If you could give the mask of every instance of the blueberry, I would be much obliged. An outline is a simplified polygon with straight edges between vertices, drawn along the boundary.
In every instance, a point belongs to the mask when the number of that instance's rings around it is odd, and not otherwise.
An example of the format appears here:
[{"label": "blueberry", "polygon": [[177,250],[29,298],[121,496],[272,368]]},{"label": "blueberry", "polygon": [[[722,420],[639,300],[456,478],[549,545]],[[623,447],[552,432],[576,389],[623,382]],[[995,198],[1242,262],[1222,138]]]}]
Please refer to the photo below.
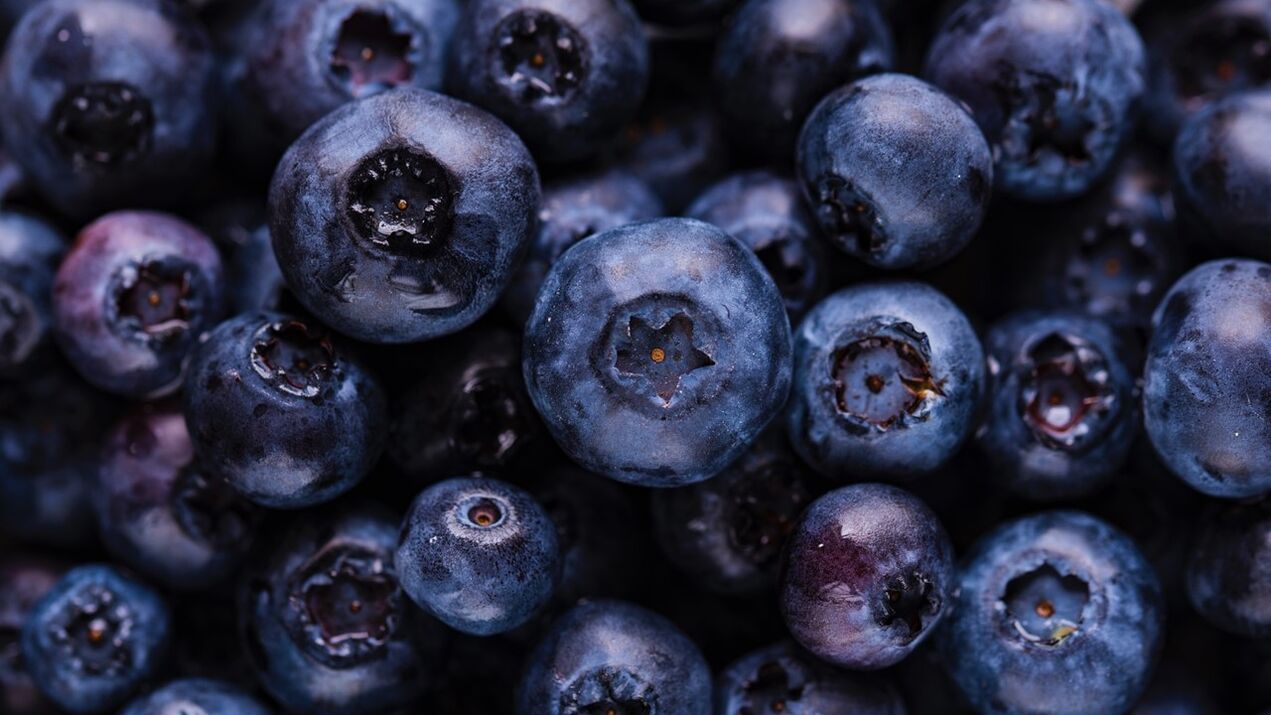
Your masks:
[{"label": "blueberry", "polygon": [[84,565],[68,571],[32,609],[22,629],[22,655],[32,678],[43,694],[65,711],[76,713],[100,713],[113,711],[156,674],[164,663],[171,636],[171,619],[167,604],[159,594],[110,565]]},{"label": "blueberry", "polygon": [[545,510],[526,491],[507,483],[487,478],[453,478],[428,487],[414,500],[403,523],[395,560],[403,590],[422,608],[456,630],[475,635],[494,635],[524,624],[549,601],[560,575],[561,557],[556,528]]},{"label": "blueberry", "polygon": [[42,559],[18,553],[6,553],[0,560],[0,710],[11,715],[37,715],[51,710],[53,706],[40,693],[33,683],[22,658],[20,637],[22,628],[33,605],[52,588],[64,570],[56,564]]},{"label": "blueberry", "polygon": [[200,224],[222,251],[230,315],[263,310],[279,310],[285,297],[286,286],[272,247],[264,206],[252,201],[235,201],[218,205],[201,217]]},{"label": "blueberry", "polygon": [[725,128],[740,147],[765,158],[787,162],[793,152],[800,127],[817,102],[832,89],[863,76],[890,69],[893,63],[892,38],[881,10],[873,0],[748,0],[732,17],[717,44],[713,65],[713,78],[720,109],[726,120]]},{"label": "blueberry", "polygon": [[625,224],[664,216],[660,199],[646,183],[629,172],[618,168],[578,175],[548,184],[544,188],[538,216],[540,225],[530,245],[527,258],[516,274],[504,295],[504,305],[513,319],[522,325],[527,320],[548,271],[564,251],[584,238]]},{"label": "blueberry", "polygon": [[378,380],[349,349],[316,323],[276,313],[251,313],[223,322],[193,351],[184,391],[184,411],[195,452],[209,475],[222,478],[251,501],[274,508],[299,508],[329,501],[356,485],[375,465],[383,449],[387,431],[387,401]]},{"label": "blueberry", "polygon": [[279,536],[272,549],[255,564],[241,582],[242,607],[240,617],[248,656],[265,691],[290,711],[310,713],[378,712],[407,706],[420,697],[441,664],[441,628],[414,609],[401,589],[392,559],[398,532],[395,518],[374,508],[346,504],[341,510],[299,514]]},{"label": "blueberry", "polygon": [[46,349],[51,342],[53,320],[51,298],[54,273],[65,251],[65,242],[54,227],[35,217],[8,211],[0,211],[0,378],[13,378],[21,375],[49,357]]},{"label": "blueberry", "polygon": [[782,642],[751,651],[728,666],[717,678],[714,715],[759,715],[769,713],[788,713],[792,715],[820,715],[834,713],[851,713],[855,715],[906,715],[905,703],[891,686],[873,676],[831,668],[789,642]]},{"label": "blueberry", "polygon": [[5,145],[47,201],[69,216],[88,217],[114,207],[163,205],[182,198],[189,184],[212,159],[215,125],[212,104],[214,69],[210,42],[204,31],[184,9],[162,0],[48,0],[33,7],[16,27],[0,68],[0,95],[6,108]]},{"label": "blueberry", "polygon": [[449,82],[457,95],[487,109],[513,127],[539,159],[552,162],[579,159],[597,152],[639,108],[648,82],[648,48],[640,22],[627,0],[469,0],[454,36]]},{"label": "blueberry", "polygon": [[0,45],[1,47],[13,27],[26,11],[45,0],[0,0]]},{"label": "blueberry", "polygon": [[1186,584],[1190,601],[1198,612],[1217,627],[1241,636],[1261,639],[1271,634],[1271,614],[1266,606],[1271,600],[1271,573],[1266,566],[1271,563],[1271,498],[1253,502],[1213,505],[1201,520],[1186,569]]},{"label": "blueberry", "polygon": [[121,711],[119,715],[268,715],[270,710],[256,699],[236,686],[223,682],[198,678],[188,678],[174,681],[148,695],[138,698]]},{"label": "blueberry", "polygon": [[108,551],[118,560],[174,590],[189,591],[205,589],[229,577],[249,548],[259,513],[220,478],[209,473],[196,462],[184,417],[176,405],[158,405],[139,410],[121,421],[107,441],[101,462],[97,500],[102,540]]},{"label": "blueberry", "polygon": [[582,241],[564,254],[548,276],[525,331],[524,370],[530,396],[552,435],[567,454],[590,471],[644,486],[678,486],[709,478],[737,457],[784,405],[789,389],[789,328],[780,296],[755,254],[714,226],[690,219],[659,219],[616,228]]},{"label": "blueberry", "polygon": [[845,668],[865,670],[882,668],[899,662],[931,634],[948,612],[955,577],[953,547],[940,521],[922,501],[899,488],[878,484],[863,484],[839,488],[817,499],[801,517],[787,543],[780,584],[781,610],[791,633],[800,644],[822,659]]},{"label": "blueberry", "polygon": [[1183,481],[1202,492],[1218,497],[1239,498],[1255,496],[1271,490],[1271,433],[1260,396],[1269,389],[1267,382],[1271,373],[1271,345],[1266,327],[1269,319],[1266,306],[1271,299],[1271,265],[1247,259],[1205,262],[1182,277],[1169,291],[1156,311],[1144,374],[1144,418],[1146,432],[1164,464]]},{"label": "blueberry", "polygon": [[968,320],[947,297],[925,284],[913,282],[865,283],[834,293],[811,310],[795,332],[794,388],[786,418],[791,443],[802,458],[817,470],[833,478],[860,477],[905,479],[934,471],[950,459],[972,430],[984,380],[983,350]]},{"label": "blueberry", "polygon": [[957,101],[918,79],[897,73],[865,78],[831,93],[812,111],[798,139],[798,171],[803,190],[827,238],[840,249],[875,267],[893,269],[931,266],[946,261],[966,246],[978,229],[988,206],[994,174],[991,150],[973,119]]},{"label": "blueberry", "polygon": [[439,341],[410,363],[409,370],[414,382],[394,401],[388,455],[401,470],[414,479],[432,481],[453,475],[477,472],[504,473],[529,463],[547,437],[528,397],[521,372],[520,342],[515,333],[494,329],[475,329]]},{"label": "blueberry", "polygon": [[663,551],[679,570],[711,590],[722,593],[750,594],[762,592],[775,584],[782,549],[803,510],[821,490],[819,481],[789,449],[782,429],[770,428],[739,458],[712,479],[678,489],[659,490],[653,494],[654,532]]},{"label": "blueberry", "polygon": [[287,283],[302,304],[329,325],[351,337],[377,343],[414,342],[458,331],[476,320],[492,306],[507,283],[530,236],[539,197],[537,169],[519,139],[505,125],[475,107],[425,90],[397,89],[343,106],[312,126],[289,150],[278,166],[270,191],[270,227],[273,246]]},{"label": "blueberry", "polygon": [[740,3],[740,0],[632,0],[641,17],[650,21],[671,26],[689,26],[701,23],[707,23],[721,18],[734,6]]},{"label": "blueberry", "polygon": [[949,16],[930,46],[924,74],[935,84],[967,104],[988,139],[995,158],[997,187],[1013,197],[1041,201],[1069,198],[1083,193],[1107,171],[1133,126],[1136,110],[1145,87],[1145,51],[1137,32],[1123,14],[1102,0],[968,0]]},{"label": "blueberry", "polygon": [[1271,247],[1267,238],[1271,226],[1271,147],[1265,140],[1271,129],[1271,89],[1232,96],[1216,102],[1190,119],[1179,133],[1174,146],[1177,198],[1211,233],[1220,245],[1259,258],[1271,258]]},{"label": "blueberry", "polygon": [[1022,312],[1011,315],[993,326],[985,340],[989,369],[985,419],[976,438],[994,466],[992,474],[1005,488],[1028,499],[1051,500],[1081,496],[1101,488],[1119,471],[1129,455],[1139,427],[1136,382],[1125,345],[1107,323],[1075,313]]},{"label": "blueberry", "polygon": [[722,135],[722,120],[711,106],[703,103],[664,100],[659,102],[651,100],[632,123],[628,123],[621,136],[610,148],[609,158],[612,163],[630,172],[647,183],[660,198],[666,211],[673,215],[684,209],[690,201],[712,183],[722,178],[728,167],[728,149]]},{"label": "blueberry", "polygon": [[68,359],[86,380],[101,389],[132,398],[156,397],[173,392],[180,384],[185,358],[199,335],[220,319],[224,298],[223,268],[215,246],[207,236],[183,221],[167,214],[140,212],[117,212],[102,217],[83,228],[58,270],[53,289],[56,334]]},{"label": "blueberry", "polygon": [[939,642],[954,681],[979,713],[1123,713],[1137,700],[1147,684],[1161,640],[1163,605],[1157,577],[1131,540],[1111,526],[1082,512],[1051,511],[1010,521],[981,539],[965,558],[950,616]]},{"label": "blueberry", "polygon": [[793,181],[766,170],[733,174],[713,185],[700,195],[685,212],[686,216],[712,223],[743,242],[756,253],[780,291],[792,321],[796,320],[820,298],[828,281],[827,259],[822,249],[815,220],[806,209],[798,185]]},{"label": "blueberry", "polygon": [[621,601],[597,600],[583,602],[561,617],[531,654],[517,691],[518,715],[589,715],[593,713],[624,715],[662,714],[708,715],[711,705],[711,674],[697,646],[665,618],[638,606]]}]

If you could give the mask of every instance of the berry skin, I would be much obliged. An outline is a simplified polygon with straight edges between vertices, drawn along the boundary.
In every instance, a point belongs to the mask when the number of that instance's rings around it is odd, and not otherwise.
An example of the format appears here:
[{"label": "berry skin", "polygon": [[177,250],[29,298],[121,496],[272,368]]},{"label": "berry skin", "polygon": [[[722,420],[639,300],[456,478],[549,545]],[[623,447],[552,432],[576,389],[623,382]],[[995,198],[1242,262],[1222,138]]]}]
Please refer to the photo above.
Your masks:
[{"label": "berry skin", "polygon": [[1237,95],[1216,102],[1190,119],[1178,134],[1173,153],[1176,178],[1176,194],[1180,202],[1209,232],[1218,245],[1255,258],[1271,259],[1271,242],[1267,238],[1271,230],[1271,145],[1265,140],[1271,130],[1271,88]]},{"label": "berry skin", "polygon": [[40,219],[14,212],[0,211],[0,378],[19,377],[47,359],[53,322],[51,296],[54,273],[65,251],[65,242],[55,229]]},{"label": "berry skin", "polygon": [[722,135],[722,120],[709,103],[651,98],[636,119],[627,125],[608,153],[609,161],[646,182],[659,197],[668,215],[678,215],[690,202],[713,182],[720,180],[728,169],[728,146]]},{"label": "berry skin", "polygon": [[953,547],[940,521],[921,500],[898,488],[878,483],[842,487],[821,497],[807,509],[788,540],[779,588],[782,615],[795,639],[816,656],[832,664],[855,670],[874,670],[900,662],[931,634],[948,612],[954,581]]},{"label": "berry skin", "polygon": [[150,694],[137,699],[121,711],[119,715],[268,715],[270,710],[256,699],[236,686],[223,682],[199,678],[188,678],[173,681]]},{"label": "berry skin", "polygon": [[866,75],[889,70],[893,63],[892,35],[874,0],[748,0],[731,18],[717,45],[713,65],[713,81],[727,131],[740,147],[769,159],[789,162],[800,127],[817,102],[834,88]]},{"label": "berry skin", "polygon": [[1216,497],[1241,498],[1256,496],[1271,491],[1271,433],[1260,398],[1271,374],[1271,336],[1265,328],[1270,318],[1266,308],[1271,298],[1271,265],[1251,260],[1231,259],[1204,263],[1184,275],[1166,294],[1155,314],[1144,374],[1143,402],[1145,430],[1162,462],[1178,477],[1197,490]]},{"label": "berry skin", "polygon": [[811,466],[831,478],[845,480],[848,476],[905,480],[937,470],[953,456],[973,428],[984,380],[984,354],[973,329],[958,307],[933,288],[918,282],[862,283],[830,295],[810,311],[795,332],[794,388],[786,415],[787,430],[796,452]]},{"label": "berry skin", "polygon": [[526,491],[507,483],[487,478],[455,478],[428,487],[415,499],[403,523],[395,560],[403,589],[419,606],[456,630],[475,635],[492,635],[514,629],[532,618],[550,599],[561,573],[561,557],[556,528],[545,510]]},{"label": "berry skin", "polygon": [[84,565],[68,571],[32,609],[22,630],[22,655],[32,678],[43,694],[62,709],[72,713],[101,713],[113,711],[155,675],[164,662],[170,641],[171,619],[166,603],[158,593],[109,565]]},{"label": "berry skin", "polygon": [[175,591],[204,590],[230,576],[250,547],[254,528],[260,516],[257,509],[236,493],[224,480],[210,474],[196,462],[184,417],[176,404],[143,408],[123,420],[110,436],[103,451],[97,491],[98,514],[103,544],[115,558]]},{"label": "berry skin", "polygon": [[0,98],[6,109],[4,137],[7,149],[46,200],[69,217],[90,218],[112,208],[167,205],[185,197],[190,182],[199,177],[213,155],[215,115],[212,104],[215,74],[210,40],[185,9],[161,0],[53,0],[33,6],[15,29],[0,68]]},{"label": "berry skin", "polygon": [[708,478],[739,456],[784,404],[789,390],[789,331],[779,293],[752,251],[714,226],[690,219],[659,219],[613,229],[583,241],[564,254],[548,276],[525,331],[524,373],[531,398],[560,447],[585,469],[619,480],[646,486],[680,486]]},{"label": "berry skin", "polygon": [[1135,377],[1128,362],[1127,348],[1107,323],[1078,314],[1024,312],[1011,315],[994,326],[985,338],[989,369],[986,416],[976,437],[980,446],[995,466],[991,473],[1005,488],[1028,499],[1049,500],[1078,497],[1094,492],[1118,473],[1130,453],[1139,425]]},{"label": "berry skin", "polygon": [[711,673],[697,646],[664,617],[623,601],[595,600],[583,602],[559,618],[543,641],[531,653],[517,691],[517,715],[586,715],[612,712],[622,715],[657,714],[708,715],[711,707]]},{"label": "berry skin", "polygon": [[803,191],[827,238],[837,248],[873,266],[888,269],[931,267],[956,255],[976,233],[988,207],[993,181],[993,158],[988,145],[971,115],[955,100],[934,87],[907,75],[886,74],[865,78],[831,93],[812,111],[798,139],[798,171]]},{"label": "berry skin", "polygon": [[490,309],[506,285],[531,235],[539,197],[538,172],[523,144],[503,123],[471,105],[425,90],[397,89],[344,105],[313,125],[286,153],[274,174],[269,201],[271,240],[285,279],[299,301],[325,323],[352,338],[375,343],[416,342],[459,331]]},{"label": "berry skin", "polygon": [[905,704],[897,692],[886,681],[864,674],[836,669],[828,666],[788,641],[753,650],[728,666],[717,678],[714,715],[758,715],[770,713],[787,713],[791,715],[826,715],[834,713],[850,713],[854,715],[906,715]]},{"label": "berry skin", "polygon": [[511,126],[541,161],[560,162],[581,159],[595,153],[637,112],[645,93],[649,72],[648,46],[639,19],[627,0],[469,0],[454,35],[448,82],[454,94],[490,111]]},{"label": "berry skin", "polygon": [[339,508],[295,516],[273,542],[274,547],[249,569],[241,584],[240,620],[246,651],[263,688],[289,711],[320,714],[390,711],[410,705],[429,687],[431,675],[441,667],[442,628],[413,608],[401,588],[392,562],[398,528],[392,515],[370,507],[344,504]]},{"label": "berry skin", "polygon": [[1052,511],[1010,521],[981,539],[965,557],[949,618],[939,642],[948,671],[974,709],[982,713],[1049,713],[1067,715],[1125,712],[1146,688],[1160,645],[1164,604],[1156,575],[1130,539],[1106,523],[1078,511]]},{"label": "berry skin", "polygon": [[384,448],[388,420],[385,394],[377,379],[349,349],[314,322],[275,313],[243,314],[216,327],[192,354],[184,391],[184,412],[194,450],[204,468],[257,504],[280,509],[301,508],[332,500],[358,483],[375,465]]},{"label": "berry skin", "polygon": [[169,394],[179,387],[187,354],[201,333],[214,326],[221,316],[225,292],[222,264],[214,244],[206,235],[183,221],[167,214],[129,211],[107,214],[85,227],[58,269],[53,288],[56,334],[66,356],[83,378],[100,389],[131,398],[152,398]]},{"label": "berry skin", "polygon": [[248,201],[231,201],[216,206],[201,217],[200,224],[222,252],[230,315],[262,310],[279,310],[286,292],[286,286],[273,251],[263,203]]},{"label": "berry skin", "polygon": [[1212,505],[1201,520],[1186,569],[1187,593],[1194,608],[1211,623],[1225,631],[1248,638],[1264,638],[1271,634],[1271,572],[1267,569],[1271,561],[1271,499],[1264,498],[1256,502]]},{"label": "berry skin", "polygon": [[19,553],[9,552],[0,558],[0,711],[12,715],[39,715],[52,709],[53,705],[41,695],[33,682],[22,659],[20,633],[33,605],[51,589],[64,571],[54,563]]},{"label": "berry skin", "polygon": [[697,198],[685,212],[686,216],[711,223],[743,242],[756,253],[780,292],[792,321],[796,320],[823,295],[828,280],[827,257],[823,251],[816,222],[806,209],[798,184],[769,171],[759,170],[731,175],[711,186]]},{"label": "berry skin", "polygon": [[949,16],[929,48],[924,75],[933,83],[967,104],[993,149],[997,187],[1009,196],[1034,201],[1052,201],[1081,195],[1106,172],[1133,127],[1136,110],[1145,86],[1145,50],[1136,30],[1122,13],[1101,0],[968,0]]}]

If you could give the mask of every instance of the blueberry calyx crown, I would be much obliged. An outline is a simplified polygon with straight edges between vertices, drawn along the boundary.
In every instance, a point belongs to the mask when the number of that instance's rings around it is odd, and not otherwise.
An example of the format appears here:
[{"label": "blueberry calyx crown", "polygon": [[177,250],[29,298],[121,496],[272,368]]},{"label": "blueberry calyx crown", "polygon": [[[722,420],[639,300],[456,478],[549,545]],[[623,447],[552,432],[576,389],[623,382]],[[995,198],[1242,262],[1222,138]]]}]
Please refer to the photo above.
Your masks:
[{"label": "blueberry calyx crown", "polygon": [[784,461],[776,461],[745,475],[730,486],[727,493],[728,539],[732,548],[758,567],[765,567],[775,563],[787,538],[790,534],[810,497],[807,485],[794,465]]},{"label": "blueberry calyx crown", "polygon": [[802,698],[805,686],[801,678],[792,678],[789,670],[785,664],[775,660],[763,663],[751,678],[747,679],[741,686],[745,701],[741,708],[737,711],[737,715],[763,715],[786,712],[791,702],[798,703]]},{"label": "blueberry calyx crown", "polygon": [[906,626],[905,639],[911,641],[922,633],[925,626],[923,615],[936,616],[940,611],[941,603],[929,578],[918,572],[899,574],[887,579],[879,605],[879,614],[876,619],[880,626],[890,626],[898,623]]},{"label": "blueberry calyx crown", "polygon": [[349,14],[341,23],[329,61],[329,70],[354,98],[408,83],[415,71],[410,57],[416,39],[413,33],[398,26],[386,13],[367,9],[358,9]]},{"label": "blueberry calyx crown", "polygon": [[1049,172],[1060,173],[1065,166],[1088,164],[1093,158],[1097,126],[1088,115],[1088,100],[1081,97],[1078,89],[1073,83],[1040,73],[1030,73],[1023,77],[1011,74],[995,86],[1004,107],[1010,108],[1010,116],[1002,129],[998,145],[1002,153],[1011,160],[1032,166],[1039,166]]},{"label": "blueberry calyx crown", "polygon": [[117,677],[125,673],[132,665],[132,657],[128,642],[137,624],[133,609],[111,589],[99,584],[90,584],[74,592],[66,603],[48,623],[54,646],[65,656],[63,662],[76,672],[91,677]]},{"label": "blueberry calyx crown", "polygon": [[587,72],[587,48],[581,35],[568,23],[554,14],[540,10],[525,9],[510,14],[501,20],[495,30],[497,61],[491,64],[503,73],[496,80],[516,99],[527,104],[550,101],[561,102],[569,100],[584,80]]},{"label": "blueberry calyx crown", "polygon": [[837,175],[830,174],[822,177],[817,181],[817,211],[821,225],[838,246],[851,254],[863,257],[878,257],[886,250],[888,241],[882,219],[870,198],[851,181]]},{"label": "blueberry calyx crown", "polygon": [[423,256],[449,236],[453,222],[455,183],[446,169],[433,157],[419,149],[400,147],[383,150],[364,159],[352,173],[347,183],[346,218],[354,234],[374,246],[399,256]]},{"label": "blueberry calyx crown", "polygon": [[532,431],[526,406],[516,387],[515,378],[505,370],[496,368],[481,371],[463,384],[451,412],[453,419],[452,445],[460,454],[484,467],[496,467],[506,465],[520,453]]},{"label": "blueberry calyx crown", "polygon": [[678,311],[660,323],[635,314],[631,316],[614,349],[614,367],[619,374],[643,377],[661,400],[664,406],[669,406],[680,387],[682,379],[692,372],[715,365],[715,361],[695,344],[694,337],[694,322],[686,312]]},{"label": "blueberry calyx crown", "polygon": [[253,344],[250,357],[253,368],[261,378],[287,394],[309,398],[316,397],[338,363],[335,348],[328,334],[313,329],[305,323],[297,320],[286,320],[267,324],[259,330]]},{"label": "blueberry calyx crown", "polygon": [[1074,574],[1064,574],[1049,563],[1044,563],[1036,568],[1013,578],[1007,584],[1001,600],[1001,610],[1011,632],[1030,643],[1048,647],[1057,646],[1079,632],[1082,626],[1085,608],[1089,600],[1089,587],[1086,581]]},{"label": "blueberry calyx crown", "polygon": [[1190,110],[1204,105],[1205,98],[1226,94],[1237,89],[1261,86],[1271,81],[1271,39],[1264,24],[1254,17],[1219,15],[1205,17],[1170,54],[1169,63],[1177,91]]},{"label": "blueberry calyx crown", "polygon": [[1088,343],[1074,336],[1052,333],[1039,340],[1026,350],[1025,356],[1028,374],[1021,386],[1019,402],[1022,417],[1040,443],[1052,449],[1072,451],[1087,448],[1097,441],[1102,424],[1116,404],[1116,395],[1110,383],[1111,377],[1104,356]]},{"label": "blueberry calyx crown", "polygon": [[115,313],[128,330],[156,340],[168,340],[187,332],[192,314],[194,298],[189,266],[182,261],[171,259],[148,259],[125,267],[117,276],[113,292],[115,299]]},{"label": "blueberry calyx crown", "polygon": [[154,118],[151,103],[134,86],[117,82],[94,82],[76,86],[66,91],[55,105],[50,116],[52,133],[59,148],[79,167],[112,167],[133,162],[150,151],[153,136]]},{"label": "blueberry calyx crown", "polygon": [[1158,276],[1165,274],[1162,257],[1152,249],[1146,230],[1118,211],[1112,211],[1105,216],[1100,224],[1087,227],[1082,233],[1078,249],[1065,266],[1066,291],[1070,300],[1088,307],[1097,314],[1125,312],[1148,300],[1158,288]]},{"label": "blueberry calyx crown", "polygon": [[401,593],[390,563],[378,554],[351,544],[333,542],[325,547],[297,571],[290,584],[285,621],[292,636],[298,644],[317,659],[334,667],[344,667],[378,658],[396,630],[401,614]]},{"label": "blueberry calyx crown", "polygon": [[466,527],[485,530],[500,527],[510,516],[510,509],[507,503],[498,497],[479,495],[474,495],[461,500],[456,508],[456,514],[459,521]]},{"label": "blueberry calyx crown", "polygon": [[653,687],[631,672],[609,666],[605,666],[585,673],[574,680],[561,696],[561,715],[654,715],[657,699]]},{"label": "blueberry calyx crown", "polygon": [[18,364],[24,361],[37,346],[39,335],[38,319],[34,304],[26,294],[4,281],[0,281],[0,367]]},{"label": "blueberry calyx crown", "polygon": [[929,343],[925,335],[908,323],[897,321],[891,323],[877,322],[860,337],[840,347],[833,355],[831,361],[831,376],[835,394],[835,405],[839,413],[861,432],[884,432],[926,419],[936,400],[944,396],[943,381],[935,378],[931,372]]}]

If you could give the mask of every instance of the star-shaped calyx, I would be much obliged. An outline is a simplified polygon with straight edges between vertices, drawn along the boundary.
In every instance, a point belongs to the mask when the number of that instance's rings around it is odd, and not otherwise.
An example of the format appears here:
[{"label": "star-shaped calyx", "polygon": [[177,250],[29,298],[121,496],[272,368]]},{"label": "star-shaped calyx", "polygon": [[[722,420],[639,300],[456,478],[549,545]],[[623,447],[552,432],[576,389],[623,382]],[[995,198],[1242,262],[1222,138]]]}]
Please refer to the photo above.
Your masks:
[{"label": "star-shaped calyx", "polygon": [[692,371],[709,367],[715,364],[712,358],[694,344],[694,323],[684,312],[673,315],[660,326],[652,326],[641,317],[631,316],[624,339],[617,347],[615,367],[622,374],[643,376],[665,403],[669,405],[683,378]]}]

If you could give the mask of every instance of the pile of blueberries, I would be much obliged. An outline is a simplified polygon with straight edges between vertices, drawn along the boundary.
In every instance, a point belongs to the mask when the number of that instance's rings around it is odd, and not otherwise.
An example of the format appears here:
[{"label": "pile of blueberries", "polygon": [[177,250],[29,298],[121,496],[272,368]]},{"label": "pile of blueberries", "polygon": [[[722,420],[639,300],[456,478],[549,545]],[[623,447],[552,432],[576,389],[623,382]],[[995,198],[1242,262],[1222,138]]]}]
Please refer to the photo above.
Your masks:
[{"label": "pile of blueberries", "polygon": [[1271,714],[1271,75],[1270,0],[0,0],[0,713],[518,715]]}]

